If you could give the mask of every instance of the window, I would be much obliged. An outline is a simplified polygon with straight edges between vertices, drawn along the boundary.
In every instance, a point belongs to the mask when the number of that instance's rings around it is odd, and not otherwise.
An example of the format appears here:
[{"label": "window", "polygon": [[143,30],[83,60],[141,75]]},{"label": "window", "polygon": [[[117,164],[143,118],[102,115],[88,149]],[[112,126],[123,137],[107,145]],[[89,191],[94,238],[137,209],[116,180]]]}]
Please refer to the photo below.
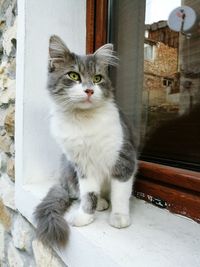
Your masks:
[{"label": "window", "polygon": [[153,61],[155,56],[155,47],[154,45],[144,44],[144,58],[145,60],[149,60]]},{"label": "window", "polygon": [[[179,33],[171,31],[168,27],[166,21],[166,12],[164,17],[155,18],[155,15],[149,16],[147,5],[146,15],[155,19],[148,25],[148,31],[144,38],[144,33],[147,28],[144,24],[145,1],[141,1],[135,5],[134,1],[125,0],[123,4],[119,1],[108,1],[108,16],[104,19],[108,26],[107,35],[108,33],[107,41],[113,42],[121,60],[119,70],[111,75],[116,89],[116,94],[117,100],[124,112],[133,124],[141,133],[141,137],[143,146],[138,179],[135,185],[135,195],[152,202],[155,197],[164,201],[168,209],[174,212],[186,215],[198,221],[200,218],[197,208],[200,203],[198,196],[200,189],[199,159],[199,140],[196,135],[200,136],[199,130],[199,123],[194,119],[198,117],[198,102],[197,91],[194,85],[199,86],[198,80],[194,80],[198,75],[196,72],[198,68],[198,57],[192,56],[192,51],[198,51],[197,35],[193,35],[196,42],[186,40],[184,36],[180,36]],[[145,63],[144,56],[144,41],[146,45],[147,36],[150,41],[155,43],[157,49],[155,64],[151,65]],[[187,137],[188,141],[187,150],[181,149],[180,141]],[[198,11],[199,7],[192,1],[186,0],[181,3],[188,4]],[[175,7],[182,4],[176,1],[173,3]],[[177,131],[180,125],[187,127]],[[163,135],[161,136],[159,130],[162,126]],[[186,71],[184,76],[182,70],[184,65]],[[168,6],[168,13],[174,8]],[[195,61],[197,66],[193,69],[193,64]],[[103,38],[101,44],[107,42]],[[185,52],[190,50],[190,56]],[[187,71],[188,63],[191,67]],[[180,57],[178,57],[178,48],[180,53]],[[158,16],[163,12],[157,12]],[[104,27],[102,30],[106,36]],[[149,57],[153,54],[149,51]],[[170,133],[175,135],[170,137]],[[150,141],[153,137],[154,142]],[[179,39],[182,44],[179,44]]]},{"label": "window", "polygon": [[172,86],[173,82],[173,79],[167,78],[163,78],[163,85],[164,87],[168,87]]}]

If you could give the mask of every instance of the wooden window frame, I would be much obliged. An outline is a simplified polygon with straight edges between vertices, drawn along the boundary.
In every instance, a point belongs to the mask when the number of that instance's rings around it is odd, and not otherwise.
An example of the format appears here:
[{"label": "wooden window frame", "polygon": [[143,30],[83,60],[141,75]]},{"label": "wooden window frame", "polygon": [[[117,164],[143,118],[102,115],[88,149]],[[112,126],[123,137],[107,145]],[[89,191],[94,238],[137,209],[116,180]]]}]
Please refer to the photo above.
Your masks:
[{"label": "wooden window frame", "polygon": [[[135,196],[156,205],[167,209],[172,212],[186,216],[200,223],[200,173],[183,169],[166,166],[159,164],[143,161],[139,161],[139,169],[136,181],[134,187],[134,192]],[[97,48],[106,43],[107,34],[108,12],[108,0],[87,0],[87,14],[86,25],[87,29],[86,40],[86,53],[93,53]]]},{"label": "wooden window frame", "polygon": [[87,54],[88,54],[92,53],[102,45],[106,43],[107,36],[107,32],[108,12],[108,0],[87,0],[86,22],[86,50]]},{"label": "wooden window frame", "polygon": [[140,161],[139,166],[139,170],[137,179],[134,188],[134,192],[137,197],[148,201],[159,206],[160,204],[160,200],[164,202],[164,207],[171,211],[171,212],[186,216],[200,223],[200,173],[184,169],[167,166],[150,162]]}]

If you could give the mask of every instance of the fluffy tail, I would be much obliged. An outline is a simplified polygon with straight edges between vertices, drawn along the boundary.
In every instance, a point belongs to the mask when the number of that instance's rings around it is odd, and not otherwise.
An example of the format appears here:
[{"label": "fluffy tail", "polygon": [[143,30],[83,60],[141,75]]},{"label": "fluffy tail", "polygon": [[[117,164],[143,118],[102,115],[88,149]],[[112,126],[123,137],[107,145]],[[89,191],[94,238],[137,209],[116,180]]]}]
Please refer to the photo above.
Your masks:
[{"label": "fluffy tail", "polygon": [[72,201],[71,201],[67,190],[59,185],[51,188],[48,193],[42,201],[36,208],[34,213],[37,224],[37,230],[36,230],[38,238],[45,244],[63,246],[65,245],[68,239],[69,231],[69,227],[66,221],[63,217],[63,215],[70,205]]}]

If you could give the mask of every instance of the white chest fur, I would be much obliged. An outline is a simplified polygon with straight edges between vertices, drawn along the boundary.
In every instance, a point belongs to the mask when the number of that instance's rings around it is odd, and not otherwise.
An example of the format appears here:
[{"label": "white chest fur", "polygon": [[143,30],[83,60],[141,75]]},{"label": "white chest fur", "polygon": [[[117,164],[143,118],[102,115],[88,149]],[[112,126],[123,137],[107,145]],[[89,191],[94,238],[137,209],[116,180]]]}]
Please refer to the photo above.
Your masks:
[{"label": "white chest fur", "polygon": [[54,111],[51,122],[51,128],[52,132],[64,153],[67,155],[68,159],[75,163],[85,175],[91,174],[92,175],[108,176],[116,161],[123,141],[123,134],[117,109],[113,103],[109,103],[109,104],[90,113],[82,113],[81,115],[73,114],[65,114]]}]

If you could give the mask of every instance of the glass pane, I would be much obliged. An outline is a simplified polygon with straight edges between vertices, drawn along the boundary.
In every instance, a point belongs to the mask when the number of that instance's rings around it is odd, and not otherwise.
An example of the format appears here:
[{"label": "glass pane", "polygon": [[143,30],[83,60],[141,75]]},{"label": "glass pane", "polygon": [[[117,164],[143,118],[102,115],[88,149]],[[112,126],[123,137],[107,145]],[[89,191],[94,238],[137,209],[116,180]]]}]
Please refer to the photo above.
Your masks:
[{"label": "glass pane", "polygon": [[[123,111],[133,125],[138,136],[139,136],[141,120],[142,91],[143,83],[144,46],[143,48],[144,40],[144,30],[145,8],[145,0],[137,1],[139,0],[112,0],[111,5],[110,38],[110,42],[114,43],[114,47],[120,59],[118,68],[111,73],[112,78],[116,94],[117,101]],[[150,57],[152,56],[151,51],[147,51],[147,55]]]},{"label": "glass pane", "polygon": [[[175,166],[184,167],[197,170],[200,170],[200,28],[198,22],[189,31],[181,33],[173,30],[168,27],[168,18],[173,9],[181,6],[186,5],[192,8],[197,15],[200,11],[200,1],[195,1],[187,0],[183,1],[177,0],[173,1],[165,0],[146,0],[146,7],[145,31],[144,54],[146,54],[146,45],[150,45],[155,51],[154,61],[150,61],[148,58],[144,58],[144,75],[143,98],[143,106],[144,110],[143,123],[144,125],[142,135],[145,144],[142,155],[143,159],[169,164]],[[182,20],[181,8],[175,13]],[[191,19],[189,16],[185,18]]]},{"label": "glass pane", "polygon": [[[149,161],[196,170],[200,170],[200,27],[198,14],[200,14],[200,0],[144,0],[140,1],[134,0],[114,1],[110,0],[110,34],[109,38],[114,44],[120,59],[119,68],[111,74],[116,91],[117,100],[120,106],[129,118],[135,128],[140,135],[140,141],[142,150],[141,158]],[[184,5],[191,7],[198,18],[192,27],[184,31],[185,27],[193,20],[189,14],[185,16],[183,10],[179,9],[174,15],[180,19],[179,29],[174,31],[173,27],[169,28],[170,23],[168,21],[169,15],[174,9]]]}]

